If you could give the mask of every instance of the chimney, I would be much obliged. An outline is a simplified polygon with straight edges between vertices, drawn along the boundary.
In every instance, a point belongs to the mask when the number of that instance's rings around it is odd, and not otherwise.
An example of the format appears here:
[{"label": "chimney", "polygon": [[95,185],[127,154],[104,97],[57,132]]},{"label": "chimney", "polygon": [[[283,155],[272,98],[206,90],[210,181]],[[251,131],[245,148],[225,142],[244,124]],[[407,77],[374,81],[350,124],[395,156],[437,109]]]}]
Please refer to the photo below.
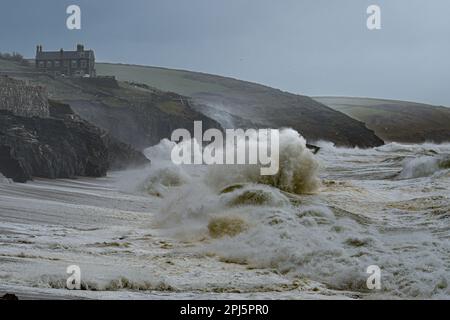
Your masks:
[{"label": "chimney", "polygon": [[77,51],[79,52],[83,52],[84,50],[84,45],[80,44],[78,44],[77,47]]},{"label": "chimney", "polygon": [[62,47],[60,50],[60,56],[62,57],[64,53],[64,51]]}]

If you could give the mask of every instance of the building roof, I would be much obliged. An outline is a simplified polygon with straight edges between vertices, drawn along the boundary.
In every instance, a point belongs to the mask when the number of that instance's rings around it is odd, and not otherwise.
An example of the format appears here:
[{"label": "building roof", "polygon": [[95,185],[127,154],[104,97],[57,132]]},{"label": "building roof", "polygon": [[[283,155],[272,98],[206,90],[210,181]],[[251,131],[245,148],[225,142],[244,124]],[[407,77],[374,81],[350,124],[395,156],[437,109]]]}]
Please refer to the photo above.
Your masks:
[{"label": "building roof", "polygon": [[83,51],[47,51],[37,52],[36,55],[36,59],[39,60],[64,60],[84,58],[95,58],[94,51],[92,50],[85,50]]}]

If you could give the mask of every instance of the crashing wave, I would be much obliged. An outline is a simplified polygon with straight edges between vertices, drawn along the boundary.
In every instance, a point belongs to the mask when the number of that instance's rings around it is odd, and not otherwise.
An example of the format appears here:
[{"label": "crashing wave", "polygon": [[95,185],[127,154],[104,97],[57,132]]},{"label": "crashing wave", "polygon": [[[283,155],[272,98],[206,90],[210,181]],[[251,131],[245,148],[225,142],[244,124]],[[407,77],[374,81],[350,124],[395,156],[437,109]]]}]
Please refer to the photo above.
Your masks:
[{"label": "crashing wave", "polygon": [[317,191],[320,185],[320,181],[318,177],[319,163],[313,154],[306,146],[306,140],[296,131],[292,129],[283,129],[280,131],[279,156],[279,169],[277,174],[270,176],[264,176],[260,174],[260,167],[256,165],[231,165],[209,166],[207,178],[210,185],[216,188],[223,188],[227,186],[242,183],[257,183],[272,186],[284,191],[297,194],[312,193]]},{"label": "crashing wave", "polygon": [[441,156],[423,156],[411,159],[409,159],[404,162],[402,170],[398,176],[398,178],[403,179],[411,179],[423,177],[430,176],[441,170],[450,169],[450,155],[443,155]]}]

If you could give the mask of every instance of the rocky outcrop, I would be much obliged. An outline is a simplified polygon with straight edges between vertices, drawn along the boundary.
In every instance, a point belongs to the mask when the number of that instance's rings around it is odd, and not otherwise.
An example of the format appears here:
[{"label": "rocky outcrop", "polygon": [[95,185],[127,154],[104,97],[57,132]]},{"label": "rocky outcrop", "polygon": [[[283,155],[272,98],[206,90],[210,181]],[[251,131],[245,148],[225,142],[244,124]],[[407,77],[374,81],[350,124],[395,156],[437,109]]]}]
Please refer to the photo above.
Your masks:
[{"label": "rocky outcrop", "polygon": [[105,175],[109,169],[122,168],[128,165],[139,165],[149,162],[142,154],[108,136],[105,132],[81,119],[72,113],[65,114],[61,113],[58,117],[41,118],[35,117],[31,118],[14,115],[12,112],[3,110],[0,114],[0,173],[16,182],[25,182],[33,177],[54,178],[72,178],[79,176],[100,177]]},{"label": "rocky outcrop", "polygon": [[18,182],[23,182],[30,180],[33,176],[49,178],[72,178],[78,176],[88,176],[97,177],[104,176],[108,169],[108,151],[96,129],[82,121],[63,120],[50,118],[30,118],[17,116],[3,110],[0,114],[0,156],[1,160],[0,170],[4,176]]},{"label": "rocky outcrop", "polygon": [[17,296],[15,294],[7,293],[3,295],[0,299],[0,300],[17,301],[19,300]]},{"label": "rocky outcrop", "polygon": [[25,81],[16,80],[7,76],[0,76],[0,109],[9,111],[16,115],[28,117],[49,117],[49,106],[46,89],[41,86],[36,86],[28,85]]},{"label": "rocky outcrop", "polygon": [[137,167],[149,163],[149,161],[141,152],[137,151],[131,146],[127,144],[121,142],[107,133],[102,136],[103,141],[107,147],[108,151],[108,161],[110,170],[121,170],[133,167]]}]

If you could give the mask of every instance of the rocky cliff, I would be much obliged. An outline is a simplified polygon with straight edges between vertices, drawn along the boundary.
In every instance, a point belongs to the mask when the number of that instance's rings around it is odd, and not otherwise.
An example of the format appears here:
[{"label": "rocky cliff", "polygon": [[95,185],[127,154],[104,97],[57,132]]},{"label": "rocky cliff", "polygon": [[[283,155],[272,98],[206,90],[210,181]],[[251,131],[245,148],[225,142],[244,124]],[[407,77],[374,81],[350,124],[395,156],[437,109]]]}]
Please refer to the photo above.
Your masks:
[{"label": "rocky cliff", "polygon": [[119,80],[139,82],[151,87],[166,91],[174,92],[191,98],[191,105],[196,110],[220,123],[223,127],[230,128],[275,128],[290,127],[298,131],[310,142],[321,140],[331,141],[341,146],[372,147],[382,145],[383,141],[371,130],[366,127],[364,123],[351,118],[344,114],[334,110],[306,96],[286,92],[263,85],[215,75],[181,70],[142,66],[117,64],[100,64],[96,65],[97,73],[103,75],[115,75]]},{"label": "rocky cliff", "polygon": [[[112,170],[118,170],[125,169],[129,167],[134,167],[149,163],[149,160],[140,152],[135,149],[130,145],[122,142],[112,136],[106,131],[92,125],[89,126],[94,130],[96,134],[100,136],[108,151],[108,168]],[[81,119],[72,109],[70,105],[51,100],[49,100],[49,109],[51,117],[69,121],[83,122],[88,125],[87,122]]]},{"label": "rocky cliff", "polygon": [[76,117],[56,118],[45,118],[16,116],[9,111],[1,110],[0,115],[0,173],[16,182],[25,182],[33,177],[54,178],[72,178],[79,176],[100,177],[105,175],[109,169],[123,167],[130,164],[137,165],[147,163],[145,157],[141,154],[107,136],[103,131]]},{"label": "rocky cliff", "polygon": [[2,61],[0,58],[0,73],[22,80],[34,86],[42,86],[46,88],[50,99],[63,102],[70,105],[73,111],[83,119],[106,131],[118,141],[128,144],[134,148],[140,150],[158,143],[164,138],[170,138],[174,129],[185,128],[193,132],[193,123],[198,120],[203,122],[204,129],[215,128],[222,128],[220,124],[209,117],[195,110],[189,98],[175,93],[165,92],[146,86],[141,86],[136,83],[129,83],[117,81],[111,77],[97,78],[70,78],[54,77],[50,75],[41,73],[33,68],[28,68],[9,62],[6,69],[2,69]]},{"label": "rocky cliff", "polygon": [[[113,81],[109,78],[101,79],[83,79],[57,78],[37,72],[32,68],[28,68],[10,63],[3,73],[26,80],[31,84],[46,86],[50,98],[70,104],[74,111],[84,119],[104,129],[117,139],[141,150],[146,147],[156,144],[163,138],[169,138],[173,130],[179,128],[192,129],[194,120],[202,120],[204,129],[215,128],[228,128],[291,127],[297,130],[311,142],[318,140],[329,140],[339,145],[369,147],[380,145],[384,142],[362,123],[313,100],[308,97],[292,94],[264,86],[239,80],[192,72],[138,66],[97,64],[99,74],[114,76],[123,81]],[[2,65],[0,60],[0,73]]]},{"label": "rocky cliff", "polygon": [[33,177],[56,178],[72,178],[78,176],[100,177],[106,175],[108,169],[121,169],[128,166],[142,165],[149,162],[143,154],[110,136],[103,130],[83,120],[73,112],[69,105],[48,100],[45,91],[42,87],[29,85],[24,82],[6,77],[1,77],[0,84],[0,173],[17,182],[25,182]]}]

